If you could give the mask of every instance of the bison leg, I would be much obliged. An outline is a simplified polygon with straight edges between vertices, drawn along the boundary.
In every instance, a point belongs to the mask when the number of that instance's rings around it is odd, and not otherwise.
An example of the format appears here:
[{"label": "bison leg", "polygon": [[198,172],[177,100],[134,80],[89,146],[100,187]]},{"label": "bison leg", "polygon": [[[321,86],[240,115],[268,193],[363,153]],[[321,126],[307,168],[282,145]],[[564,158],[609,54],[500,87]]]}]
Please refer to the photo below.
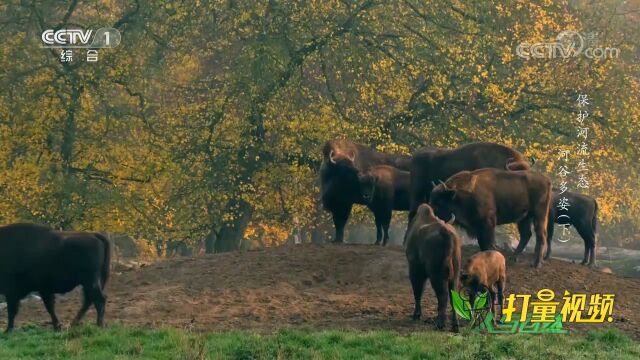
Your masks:
[{"label": "bison leg", "polygon": [[491,250],[495,250],[495,236],[494,231],[495,231],[494,227],[489,225],[485,225],[484,229],[480,230],[478,234],[478,241],[481,251]]},{"label": "bison leg", "polygon": [[548,221],[547,232],[547,250],[544,259],[546,260],[550,258],[552,251],[551,247],[554,231],[554,222],[549,217]]},{"label": "bison leg", "polygon": [[515,255],[521,254],[527,246],[532,234],[531,227],[531,219],[525,219],[517,223],[518,230],[520,238],[518,245],[515,251]]},{"label": "bison leg", "polygon": [[597,237],[598,236],[594,235],[594,238],[590,245],[590,253],[589,266],[596,266],[596,249],[595,251],[597,241]]},{"label": "bison leg", "polygon": [[534,220],[534,226],[536,234],[536,240],[534,260],[533,266],[536,268],[540,267],[543,261],[543,256],[546,251],[547,247],[547,225],[546,212],[541,216],[537,216]]},{"label": "bison leg", "polygon": [[104,327],[104,319],[106,302],[106,298],[101,289],[97,281],[92,289],[93,303],[95,307],[97,315],[97,326]]},{"label": "bison leg", "polygon": [[99,280],[96,280],[92,285],[83,285],[83,303],[72,323],[72,327],[78,325],[91,305],[93,304],[96,310],[97,316],[97,326],[102,327],[104,326],[104,318],[106,298],[103,293],[99,285]]},{"label": "bison leg", "polygon": [[437,298],[437,310],[436,327],[439,331],[445,327],[446,313],[447,304],[449,303],[448,285],[448,281],[432,277],[430,278],[432,287],[433,288]]},{"label": "bison leg", "polygon": [[352,203],[347,205],[339,206],[335,208],[332,214],[333,218],[334,225],[336,229],[336,237],[334,240],[335,243],[340,243],[344,242],[344,229],[348,220],[352,207]]},{"label": "bison leg", "polygon": [[381,222],[376,217],[376,221],[375,219],[376,225],[376,240],[375,245],[380,245],[382,240],[383,235],[382,226]]},{"label": "bison leg", "polygon": [[424,285],[427,278],[422,268],[414,265],[410,265],[410,278],[412,286],[414,297],[415,306],[414,307],[414,312],[412,316],[412,320],[419,320],[422,314],[421,309],[421,300],[424,288]]},{"label": "bison leg", "polygon": [[432,187],[430,184],[430,180],[420,169],[416,169],[411,171],[410,188],[410,210],[408,214],[407,232],[420,204],[428,202],[428,198],[430,193],[431,193]]},{"label": "bison leg", "polygon": [[379,245],[382,243],[383,239],[383,233],[384,235],[383,228],[383,217],[378,209],[372,209],[374,216],[376,227],[376,240],[375,245]]},{"label": "bison leg", "polygon": [[83,287],[83,301],[81,307],[75,317],[71,324],[73,326],[77,326],[80,322],[84,316],[91,305],[92,304],[91,295],[88,288],[84,286]]},{"label": "bison leg", "polygon": [[61,328],[59,321],[55,313],[55,294],[51,293],[46,293],[40,292],[40,295],[45,307],[51,318],[54,331],[59,331]]},{"label": "bison leg", "polygon": [[581,222],[574,225],[577,231],[582,238],[584,243],[584,255],[582,260],[581,265],[585,265],[589,262],[591,255],[591,249],[594,243],[594,235],[591,229],[591,226],[585,224]]},{"label": "bison leg", "polygon": [[8,318],[8,322],[7,327],[5,332],[8,333],[12,331],[14,327],[15,318],[19,310],[20,298],[12,294],[5,294],[7,305]]},{"label": "bison leg", "polygon": [[583,260],[581,261],[581,265],[586,265],[590,256],[590,250],[589,245],[585,245],[584,255],[583,256]]},{"label": "bison leg", "polygon": [[504,292],[506,279],[502,278],[497,282],[497,294],[498,306],[500,307],[500,311],[498,315],[494,313],[494,319],[497,315],[498,319],[498,321],[501,321],[502,316],[503,312],[504,300]]},{"label": "bison leg", "polygon": [[452,290],[457,290],[455,284],[455,282],[456,281],[452,280],[448,282],[448,291],[447,295],[449,298],[450,305],[451,309],[451,315],[452,329],[455,333],[459,331],[459,326],[458,321],[454,307],[453,302],[453,298],[451,295]]},{"label": "bison leg", "polygon": [[381,223],[384,235],[382,245],[385,246],[387,245],[389,238],[389,228],[391,220],[392,213],[390,210],[385,212],[381,219]]},{"label": "bison leg", "polygon": [[496,291],[494,291],[493,287],[488,287],[487,289],[489,294],[490,300],[490,312],[492,313],[493,323],[495,325],[497,324],[497,320],[496,309],[498,300]]}]

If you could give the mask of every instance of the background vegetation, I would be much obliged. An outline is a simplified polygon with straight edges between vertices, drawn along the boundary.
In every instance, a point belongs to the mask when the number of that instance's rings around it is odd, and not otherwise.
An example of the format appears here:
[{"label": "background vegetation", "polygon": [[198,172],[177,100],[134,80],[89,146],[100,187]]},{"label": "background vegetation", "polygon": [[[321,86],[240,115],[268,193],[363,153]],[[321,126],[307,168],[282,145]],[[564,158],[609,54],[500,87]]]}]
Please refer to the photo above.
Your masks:
[{"label": "background vegetation", "polygon": [[[173,241],[194,245],[204,242],[208,253],[281,243],[298,231],[304,241],[321,241],[332,227],[318,204],[317,174],[324,140],[344,136],[384,151],[407,153],[423,145],[450,147],[479,140],[506,143],[537,159],[537,168],[555,176],[559,149],[576,149],[575,102],[578,93],[590,95],[591,186],[585,192],[599,199],[604,244],[639,246],[640,221],[639,170],[640,147],[639,17],[637,1],[422,1],[331,0],[313,1],[130,1],[102,0],[78,2],[8,0],[0,4],[0,194],[0,223],[34,221],[65,229],[89,229],[128,234],[162,248]],[[99,63],[86,63],[78,51],[74,63],[60,63],[58,51],[41,48],[40,35],[45,28],[85,28],[116,27],[123,35],[119,48],[99,51]],[[597,32],[600,45],[620,48],[619,59],[595,60],[586,58],[523,60],[514,51],[520,42],[553,41],[562,30]],[[573,191],[578,178],[575,173],[570,176]],[[360,212],[353,221],[370,220]]]}]

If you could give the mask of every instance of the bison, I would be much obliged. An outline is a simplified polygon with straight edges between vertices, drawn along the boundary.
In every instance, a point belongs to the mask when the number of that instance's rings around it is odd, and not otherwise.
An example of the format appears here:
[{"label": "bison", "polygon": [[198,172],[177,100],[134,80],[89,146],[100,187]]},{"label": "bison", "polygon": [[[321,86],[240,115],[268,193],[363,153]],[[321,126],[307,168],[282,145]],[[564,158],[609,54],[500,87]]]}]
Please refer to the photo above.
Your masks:
[{"label": "bison", "polygon": [[370,168],[365,174],[359,175],[359,180],[362,198],[374,215],[376,226],[376,245],[380,244],[381,240],[384,247],[387,243],[389,238],[388,232],[393,210],[407,211],[409,207],[409,186],[410,176],[409,172],[401,170],[391,166],[385,165],[379,165]]},{"label": "bison", "polygon": [[98,233],[57,231],[46,226],[31,224],[14,224],[0,227],[0,293],[6,297],[8,313],[8,323],[6,331],[10,332],[14,327],[14,321],[18,312],[20,300],[32,292],[39,292],[47,311],[51,317],[53,328],[59,331],[60,323],[55,313],[55,294],[66,293],[81,284],[83,288],[83,303],[72,324],[78,324],[92,303],[96,309],[98,326],[103,326],[106,300],[103,290],[109,276],[110,258],[110,245],[108,240]]},{"label": "bison", "polygon": [[335,242],[343,242],[344,236],[344,229],[350,214],[353,204],[366,204],[362,198],[358,176],[368,171],[370,167],[378,165],[388,165],[405,170],[409,169],[410,157],[405,155],[380,153],[364,145],[341,139],[326,142],[323,149],[323,159],[320,170],[321,199],[323,207],[331,213],[336,231]]},{"label": "bison", "polygon": [[[504,301],[504,291],[506,283],[506,262],[504,257],[499,251],[491,250],[479,252],[470,257],[465,265],[460,278],[461,285],[467,290],[470,304],[474,304],[476,296],[480,293],[486,291],[490,293],[491,308],[494,324],[499,319],[502,313]],[[496,313],[494,304],[496,301],[500,309],[500,313]]]},{"label": "bison", "polygon": [[[549,209],[549,219],[547,229],[548,237],[548,245],[545,259],[549,258],[551,254],[551,244],[554,232],[554,223],[565,225],[573,225],[583,240],[585,249],[582,265],[588,264],[591,266],[596,266],[596,253],[595,248],[597,243],[598,233],[598,205],[596,200],[586,195],[568,191],[562,192],[557,189],[553,189],[552,202]],[[531,237],[527,237],[522,239],[516,251],[523,251]],[[569,205],[564,209],[558,205],[563,197]]]},{"label": "bison", "polygon": [[436,295],[438,304],[438,314],[436,320],[436,327],[440,329],[444,328],[446,316],[447,302],[451,304],[451,319],[453,332],[458,330],[458,323],[451,296],[451,291],[457,289],[460,272],[461,254],[461,241],[453,227],[436,217],[431,207],[426,204],[421,204],[409,227],[406,246],[406,256],[408,261],[410,278],[414,295],[415,305],[413,320],[419,320],[422,314],[421,307],[421,300],[426,280],[430,279],[431,285]]},{"label": "bison", "polygon": [[461,171],[470,171],[485,168],[492,168],[503,169],[508,165],[510,170],[526,170],[531,168],[522,154],[506,146],[493,143],[482,142],[468,144],[455,149],[446,149],[424,148],[420,149],[413,154],[410,166],[411,176],[410,204],[409,221],[412,219],[419,204],[427,202],[433,187],[432,183],[445,180]]},{"label": "bison", "polygon": [[548,213],[551,200],[551,182],[546,175],[533,171],[510,171],[488,168],[472,171],[462,171],[436,186],[431,193],[430,202],[437,216],[447,220],[454,213],[458,224],[471,236],[477,237],[481,251],[495,249],[494,231],[497,224],[517,223],[521,238],[530,236],[532,221],[536,232],[536,249],[534,267],[540,267],[547,245],[547,231]]}]

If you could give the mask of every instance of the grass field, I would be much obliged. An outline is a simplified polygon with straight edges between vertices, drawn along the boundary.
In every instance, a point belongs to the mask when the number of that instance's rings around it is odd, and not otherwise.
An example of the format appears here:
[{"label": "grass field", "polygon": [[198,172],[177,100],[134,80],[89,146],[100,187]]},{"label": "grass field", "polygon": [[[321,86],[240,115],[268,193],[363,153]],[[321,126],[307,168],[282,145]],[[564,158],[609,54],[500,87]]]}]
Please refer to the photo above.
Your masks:
[{"label": "grass field", "polygon": [[272,335],[260,335],[248,332],[195,333],[171,328],[152,330],[116,326],[103,330],[92,327],[83,327],[55,333],[48,329],[26,326],[9,335],[0,335],[0,359],[298,359],[387,359],[391,358],[414,359],[581,359],[640,359],[640,343],[615,330],[603,330],[591,332],[583,336],[561,335],[482,335],[476,334],[456,335],[444,332],[424,332],[407,335],[383,331],[366,332],[283,330]]}]

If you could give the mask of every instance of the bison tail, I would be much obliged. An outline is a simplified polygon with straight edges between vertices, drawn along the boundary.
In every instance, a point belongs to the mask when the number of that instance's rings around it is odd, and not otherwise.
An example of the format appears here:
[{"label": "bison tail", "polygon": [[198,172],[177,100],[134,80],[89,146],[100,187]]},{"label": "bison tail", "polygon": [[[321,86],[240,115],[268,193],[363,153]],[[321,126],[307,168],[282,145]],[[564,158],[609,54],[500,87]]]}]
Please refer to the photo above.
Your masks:
[{"label": "bison tail", "polygon": [[103,242],[104,248],[104,260],[102,265],[101,274],[101,284],[103,290],[109,278],[110,268],[111,252],[111,248],[109,240],[102,234],[96,233],[95,236]]},{"label": "bison tail", "polygon": [[594,236],[594,243],[595,241],[594,247],[596,243],[597,245],[598,239],[599,226],[598,219],[598,204],[596,200],[594,200],[594,209],[592,221],[592,228]]}]

